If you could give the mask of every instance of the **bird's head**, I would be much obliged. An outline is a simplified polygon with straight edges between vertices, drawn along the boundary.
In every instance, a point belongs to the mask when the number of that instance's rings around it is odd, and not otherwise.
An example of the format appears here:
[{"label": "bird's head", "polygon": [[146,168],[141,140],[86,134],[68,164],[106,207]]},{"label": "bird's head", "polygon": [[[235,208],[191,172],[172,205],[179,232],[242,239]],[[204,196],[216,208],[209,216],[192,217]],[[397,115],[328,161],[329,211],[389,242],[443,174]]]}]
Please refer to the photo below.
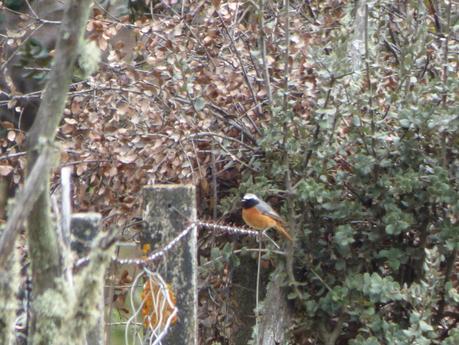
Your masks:
[{"label": "bird's head", "polygon": [[248,194],[245,194],[241,201],[241,204],[243,208],[248,208],[252,207],[256,205],[260,202],[260,200],[256,195],[251,193],[246,193]]}]

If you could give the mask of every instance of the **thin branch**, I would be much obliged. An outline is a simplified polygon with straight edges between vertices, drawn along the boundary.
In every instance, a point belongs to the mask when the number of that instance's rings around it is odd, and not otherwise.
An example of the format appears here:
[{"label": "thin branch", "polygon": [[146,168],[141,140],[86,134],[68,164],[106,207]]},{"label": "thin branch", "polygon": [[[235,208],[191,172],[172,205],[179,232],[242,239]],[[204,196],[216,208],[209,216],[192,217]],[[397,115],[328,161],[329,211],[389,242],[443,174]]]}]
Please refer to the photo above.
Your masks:
[{"label": "thin branch", "polygon": [[258,240],[259,246],[258,250],[257,270],[256,291],[256,305],[255,309],[256,325],[256,345],[261,345],[260,328],[261,322],[260,307],[259,303],[260,287],[261,265],[262,240],[262,232],[259,233]]},{"label": "thin branch", "polygon": [[211,172],[212,176],[211,181],[212,195],[211,199],[212,219],[216,221],[218,214],[218,207],[217,209],[218,201],[218,192],[217,173],[218,173],[217,169],[215,156],[217,151],[215,147],[215,143],[213,142],[212,141],[211,148],[212,146],[211,155]]},{"label": "thin branch", "polygon": [[44,25],[43,23],[29,33],[21,43],[17,47],[11,54],[5,62],[1,65],[0,70],[3,74],[4,70],[9,63],[16,55],[25,43],[31,38],[34,33],[40,29]]},{"label": "thin branch", "polygon": [[13,158],[20,157],[28,154],[26,153],[28,152],[16,152],[18,153],[13,153],[5,155],[0,157],[0,161],[3,160],[7,160]]},{"label": "thin branch", "polygon": [[340,334],[341,333],[345,318],[345,314],[343,310],[337,320],[336,324],[331,333],[330,332],[326,338],[327,339],[326,344],[327,345],[335,345],[336,342]]},{"label": "thin branch", "polygon": [[192,139],[196,137],[208,136],[213,137],[219,137],[225,140],[231,141],[235,142],[253,152],[259,151],[255,148],[235,138],[212,132],[200,132],[193,134],[189,135],[189,138]]},{"label": "thin branch", "polygon": [[[239,62],[244,78],[249,89],[253,100],[256,105],[258,103],[257,98],[251,82],[248,75],[247,71],[241,56],[239,52],[236,47],[236,45],[233,38],[230,34],[226,25],[223,19],[219,13],[217,12],[218,15],[225,32],[229,38],[230,39],[231,47],[237,58]],[[261,108],[259,105],[256,109],[257,112],[260,116],[262,113]]]},{"label": "thin branch", "polygon": [[[444,29],[445,38],[444,43],[443,69],[442,81],[444,90],[443,91],[442,100],[442,104],[443,108],[447,108],[447,102],[448,88],[447,84],[448,78],[448,66],[449,44],[449,39],[451,31],[451,19],[452,1],[449,1],[446,10],[446,26]],[[446,135],[444,131],[441,135],[442,155],[443,167],[447,170],[449,165],[448,154],[449,149]]]},{"label": "thin branch", "polygon": [[[259,38],[261,55],[263,63],[263,67],[262,72],[268,99],[270,106],[272,103],[272,90],[270,80],[268,63],[267,59],[266,38],[265,32],[264,11],[264,0],[259,0],[259,26],[260,34]],[[288,47],[287,50],[288,52]]]},{"label": "thin branch", "polygon": [[309,14],[313,20],[313,23],[316,24],[317,24],[317,19],[313,9],[312,10],[311,2],[310,0],[306,0],[305,3],[305,7],[306,5]]},{"label": "thin branch", "polygon": [[445,315],[446,297],[446,285],[451,279],[451,277],[456,260],[457,251],[455,248],[446,260],[446,268],[443,283],[441,287],[440,294],[440,299],[438,305],[437,312],[435,318],[436,322],[439,324],[442,319]]},{"label": "thin branch", "polygon": [[[214,104],[209,102],[206,106],[211,107],[212,113],[221,119],[225,122],[233,126],[246,136],[254,145],[257,142],[255,138],[251,133],[249,129],[246,128],[240,120],[237,120],[231,115],[223,109]],[[262,104],[258,103],[252,108],[247,111],[242,115],[247,117],[247,118],[259,135],[261,132],[254,120],[247,114],[250,111],[255,109]]]},{"label": "thin branch", "polygon": [[[321,122],[324,115],[322,114],[321,114],[317,122],[310,147],[306,155],[304,164],[303,168],[305,171],[308,166],[314,150],[318,142],[320,131],[320,122]],[[331,92],[333,88],[336,78],[332,75],[330,84],[330,88],[328,89],[326,99],[323,107],[324,109],[327,107],[331,97]],[[301,179],[298,183],[293,186],[293,190],[295,190],[300,182],[301,182]]]},{"label": "thin branch", "polygon": [[[241,254],[254,252],[258,254],[260,250],[258,247],[256,248],[248,248],[233,250],[232,252],[233,256],[235,254]],[[226,259],[224,255],[216,257],[213,259],[205,262],[200,265],[200,267],[209,265],[217,261]],[[285,252],[280,250],[264,249],[261,250],[262,253],[272,253],[277,254],[281,256],[285,256]],[[120,287],[122,288],[124,286],[117,286],[115,287]]]},{"label": "thin branch", "polygon": [[368,108],[369,113],[371,122],[371,147],[372,153],[375,159],[378,159],[375,149],[375,140],[374,136],[376,128],[374,114],[375,112],[373,108],[373,88],[371,82],[370,58],[369,47],[369,30],[368,26],[369,26],[368,20],[369,14],[368,9],[368,5],[366,2],[364,5],[364,34],[365,52],[365,56],[366,74],[369,91]]},{"label": "thin branch", "polygon": [[290,23],[289,10],[290,4],[289,0],[284,0],[285,22],[285,49],[284,60],[285,58],[284,65],[284,86],[283,105],[285,114],[288,110],[289,88],[289,66],[290,52],[289,48],[290,38]]},{"label": "thin branch", "polygon": [[[290,38],[290,20],[289,16],[290,0],[283,0],[285,25],[284,32],[285,32],[284,75],[283,115],[284,116],[283,133],[283,138],[282,147],[284,152],[283,159],[283,163],[285,171],[284,182],[287,193],[288,226],[295,237],[296,232],[294,220],[294,204],[289,152],[287,148],[287,143],[289,135],[289,128],[288,126],[290,122],[289,107],[288,103],[289,97],[288,82],[289,84],[289,64],[290,52],[289,48]],[[289,243],[287,248],[286,263],[287,272],[290,283],[298,296],[302,296],[301,292],[298,288],[294,274],[294,252],[293,243]]]},{"label": "thin branch", "polygon": [[83,160],[66,162],[66,163],[60,165],[61,168],[68,167],[80,164],[99,163],[105,163],[110,162],[110,160],[104,159],[93,159],[91,160]]}]

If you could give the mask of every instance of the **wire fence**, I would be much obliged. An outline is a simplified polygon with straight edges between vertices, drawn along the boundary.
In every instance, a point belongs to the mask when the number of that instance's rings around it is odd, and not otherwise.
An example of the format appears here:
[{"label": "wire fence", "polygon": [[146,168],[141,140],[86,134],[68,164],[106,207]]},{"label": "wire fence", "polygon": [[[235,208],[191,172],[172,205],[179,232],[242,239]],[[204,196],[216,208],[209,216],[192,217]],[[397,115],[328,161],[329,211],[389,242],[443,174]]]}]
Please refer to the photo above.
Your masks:
[{"label": "wire fence", "polygon": [[[190,224],[175,237],[159,249],[141,258],[114,258],[113,262],[119,265],[134,265],[140,269],[133,279],[128,291],[130,315],[124,324],[124,344],[129,345],[139,344],[160,345],[171,326],[175,324],[177,320],[178,309],[176,305],[176,297],[174,291],[174,287],[167,283],[158,271],[156,261],[167,256],[195,227],[200,230],[204,229],[220,234],[238,235],[254,237],[258,237],[260,232],[238,227],[197,221]],[[76,265],[83,264],[89,260],[83,257]]]}]

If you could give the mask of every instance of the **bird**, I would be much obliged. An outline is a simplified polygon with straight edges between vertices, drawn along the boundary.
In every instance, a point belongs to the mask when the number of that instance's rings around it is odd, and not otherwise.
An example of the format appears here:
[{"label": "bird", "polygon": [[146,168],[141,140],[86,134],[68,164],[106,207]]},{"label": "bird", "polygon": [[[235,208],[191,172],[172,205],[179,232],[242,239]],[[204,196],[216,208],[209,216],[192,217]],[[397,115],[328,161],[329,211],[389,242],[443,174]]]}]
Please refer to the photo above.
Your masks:
[{"label": "bird", "polygon": [[248,193],[244,195],[241,201],[242,211],[242,218],[247,225],[258,230],[266,230],[270,228],[273,228],[290,241],[293,241],[292,237],[287,230],[285,226],[285,222],[277,212],[268,204],[256,196],[256,194]]}]

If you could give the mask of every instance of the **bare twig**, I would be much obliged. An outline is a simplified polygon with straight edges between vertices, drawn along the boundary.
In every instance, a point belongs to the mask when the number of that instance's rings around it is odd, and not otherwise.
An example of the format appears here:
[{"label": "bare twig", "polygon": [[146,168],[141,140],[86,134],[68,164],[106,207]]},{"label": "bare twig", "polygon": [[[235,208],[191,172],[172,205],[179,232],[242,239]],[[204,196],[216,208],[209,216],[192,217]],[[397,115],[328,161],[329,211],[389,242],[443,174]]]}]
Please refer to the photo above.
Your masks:
[{"label": "bare twig", "polygon": [[455,248],[446,260],[446,268],[443,283],[440,289],[440,299],[438,303],[438,307],[437,312],[435,316],[435,321],[439,324],[442,319],[445,315],[446,297],[446,284],[451,280],[451,276],[455,263],[456,263],[457,251]]},{"label": "bare twig", "polygon": [[317,21],[316,16],[313,9],[312,10],[311,2],[310,0],[306,0],[305,3],[305,7],[306,5],[309,14],[313,20],[313,21],[316,25]]},{"label": "bare twig", "polygon": [[196,133],[189,136],[190,139],[194,139],[196,137],[218,137],[223,139],[226,140],[235,142],[249,150],[253,152],[257,152],[257,149],[235,138],[212,132],[198,132],[200,133]]},{"label": "bare twig", "polygon": [[[444,91],[442,97],[442,104],[443,108],[447,108],[447,99],[448,89],[447,85],[448,77],[448,66],[449,44],[449,40],[451,29],[451,17],[452,3],[450,0],[446,9],[446,27],[444,28],[445,34],[444,46],[443,65],[443,72],[442,79]],[[444,169],[448,169],[449,162],[448,157],[447,158],[449,149],[448,148],[447,135],[444,131],[441,135],[442,155],[442,161]]]},{"label": "bare twig", "polygon": [[57,25],[61,24],[61,21],[57,21],[44,19],[39,16],[38,15],[30,4],[31,3],[27,0],[25,1],[32,15],[35,20],[45,24],[57,24]]},{"label": "bare twig", "polygon": [[[303,169],[307,168],[310,160],[318,142],[320,131],[320,123],[323,117],[323,114],[321,114],[317,122],[314,132],[312,140],[311,145],[307,152]],[[331,92],[333,88],[336,78],[332,75],[330,85],[323,108],[325,109],[327,107],[331,97]],[[301,182],[301,179],[298,183],[293,186],[293,190],[295,190],[300,182]]]},{"label": "bare twig", "polygon": [[261,55],[263,63],[263,76],[266,90],[268,99],[270,106],[272,103],[272,90],[270,80],[268,63],[267,59],[266,38],[265,30],[264,13],[264,0],[259,0],[259,27],[260,33],[259,38]]},{"label": "bare twig", "polygon": [[45,24],[41,23],[37,28],[33,29],[17,47],[10,55],[6,61],[1,65],[0,70],[2,73],[6,67],[9,63],[16,55],[20,50],[25,43],[31,38],[34,33],[40,29]]},{"label": "bare twig", "polygon": [[[228,154],[231,158],[239,163],[252,171],[257,172],[257,170],[253,167],[241,160],[226,148],[223,144],[216,140],[214,140],[226,154]],[[241,143],[243,143],[234,138],[232,138],[234,140]],[[196,136],[197,135],[190,135],[189,138]],[[223,136],[223,138],[230,138],[230,137]],[[215,136],[219,136],[221,135],[217,135]],[[214,139],[212,136],[211,137]]]},{"label": "bare twig", "polygon": [[283,105],[284,111],[286,114],[288,110],[289,88],[288,84],[289,82],[289,66],[290,52],[289,48],[290,38],[290,25],[289,8],[290,4],[289,0],[284,0],[284,8],[285,26],[284,30],[285,34],[285,42],[284,65],[284,86]]},{"label": "bare twig", "polygon": [[26,153],[28,152],[16,152],[18,153],[13,153],[5,155],[0,157],[0,161],[3,160],[7,160],[13,158],[20,157],[28,154]]},{"label": "bare twig", "polygon": [[[246,68],[242,59],[241,55],[237,49],[233,38],[229,32],[227,27],[223,19],[219,13],[217,12],[223,28],[225,32],[229,38],[230,39],[231,47],[236,56],[238,60],[245,80],[251,94],[253,100],[255,104],[258,104],[256,94],[254,90],[251,82],[248,75]],[[262,113],[261,108],[259,105],[256,109],[257,112],[260,116]]]},{"label": "bare twig", "polygon": [[[207,106],[213,111],[211,112],[225,122],[229,124],[237,129],[254,144],[256,144],[256,140],[248,129],[243,125],[241,121],[238,120],[221,108],[212,103],[208,103]],[[246,116],[259,135],[261,132],[255,122],[250,116]],[[256,104],[253,108],[246,111],[244,115],[247,115],[248,111],[253,110],[261,104]]]},{"label": "bare twig", "polygon": [[213,221],[217,219],[218,192],[217,175],[217,169],[215,156],[216,154],[215,144],[216,143],[212,142],[211,163],[212,184],[211,186],[212,190],[211,203],[212,215]]},{"label": "bare twig", "polygon": [[93,159],[91,160],[84,160],[65,162],[67,163],[61,164],[61,166],[62,168],[67,167],[69,167],[80,164],[99,163],[105,163],[110,162],[110,160],[104,159]]},{"label": "bare twig", "polygon": [[342,310],[335,325],[332,331],[328,330],[325,325],[324,323],[321,323],[319,327],[320,327],[320,332],[325,344],[328,345],[335,345],[336,341],[338,338],[341,332],[344,322],[345,318],[345,314]]},{"label": "bare twig", "polygon": [[[233,250],[231,254],[247,253],[254,252],[258,254],[260,250],[257,246],[257,248],[246,248],[242,249]],[[285,256],[285,252],[280,250],[264,249],[261,250],[262,254],[263,253],[272,253],[277,254],[281,256]],[[225,256],[220,256],[214,258],[214,259],[207,261],[200,266],[206,266],[211,264],[216,261],[225,259]]]},{"label": "bare twig", "polygon": [[260,286],[261,266],[261,262],[262,240],[262,232],[259,233],[258,239],[259,247],[257,265],[257,270],[256,291],[256,305],[255,309],[256,313],[255,315],[256,319],[256,344],[259,345],[261,344],[260,330],[261,320],[260,310],[259,299]]}]

